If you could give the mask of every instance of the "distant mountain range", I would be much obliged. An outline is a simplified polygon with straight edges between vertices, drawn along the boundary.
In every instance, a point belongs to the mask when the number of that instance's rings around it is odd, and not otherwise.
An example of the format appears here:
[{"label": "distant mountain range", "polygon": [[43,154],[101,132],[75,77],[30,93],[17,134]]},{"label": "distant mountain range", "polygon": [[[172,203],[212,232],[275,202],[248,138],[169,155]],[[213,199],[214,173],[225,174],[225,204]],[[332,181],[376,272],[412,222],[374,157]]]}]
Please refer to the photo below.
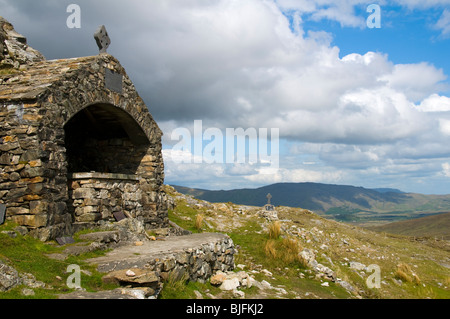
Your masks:
[{"label": "distant mountain range", "polygon": [[427,195],[411,193],[405,193],[396,189],[387,188],[369,189],[361,187],[315,183],[279,183],[252,189],[241,189],[213,191],[172,185],[178,192],[190,195],[211,202],[231,202],[236,204],[254,206],[264,206],[267,202],[267,194],[271,193],[272,197],[271,201],[273,205],[278,206],[300,207],[339,221],[351,222],[363,225],[373,225],[413,218],[421,217],[444,212],[450,212],[450,195]]}]

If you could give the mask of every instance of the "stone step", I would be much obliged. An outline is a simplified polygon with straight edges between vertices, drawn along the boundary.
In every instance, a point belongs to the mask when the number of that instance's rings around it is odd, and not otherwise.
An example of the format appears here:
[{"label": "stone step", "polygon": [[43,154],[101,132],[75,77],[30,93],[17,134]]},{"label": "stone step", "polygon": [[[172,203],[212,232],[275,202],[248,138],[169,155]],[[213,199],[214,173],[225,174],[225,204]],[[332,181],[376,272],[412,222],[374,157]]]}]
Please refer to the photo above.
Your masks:
[{"label": "stone step", "polygon": [[140,245],[127,245],[118,247],[108,253],[104,256],[88,259],[88,263],[97,265],[98,271],[106,273],[122,270],[140,269],[156,272],[161,278],[166,279],[171,273],[178,278],[188,275],[191,280],[205,282],[216,270],[226,271],[234,269],[234,255],[235,251],[233,241],[227,235],[218,233],[201,233],[182,236],[170,236],[165,238],[165,240],[147,241],[141,242]]}]

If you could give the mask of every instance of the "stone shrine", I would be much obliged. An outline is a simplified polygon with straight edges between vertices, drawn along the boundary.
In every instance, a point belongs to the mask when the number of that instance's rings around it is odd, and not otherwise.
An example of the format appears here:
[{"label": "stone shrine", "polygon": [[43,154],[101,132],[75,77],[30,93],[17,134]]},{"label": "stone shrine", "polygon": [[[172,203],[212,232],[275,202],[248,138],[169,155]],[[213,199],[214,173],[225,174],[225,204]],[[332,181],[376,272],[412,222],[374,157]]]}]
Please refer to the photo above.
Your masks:
[{"label": "stone shrine", "polygon": [[147,229],[168,227],[167,198],[163,190],[164,174],[161,139],[162,133],[126,72],[117,59],[106,53],[88,57],[54,60],[47,60],[38,52],[29,47],[25,38],[16,32],[10,23],[0,17],[0,203],[6,205],[6,219],[28,228],[32,234],[44,241],[71,234],[83,228],[95,226],[104,221],[114,221],[114,213],[121,212],[127,216],[142,220]]},{"label": "stone shrine", "polygon": [[271,204],[272,195],[270,193],[266,196],[268,200],[267,204],[265,204],[263,208],[260,212],[260,215],[271,221],[276,220],[278,220],[278,213],[275,209],[274,205]]}]

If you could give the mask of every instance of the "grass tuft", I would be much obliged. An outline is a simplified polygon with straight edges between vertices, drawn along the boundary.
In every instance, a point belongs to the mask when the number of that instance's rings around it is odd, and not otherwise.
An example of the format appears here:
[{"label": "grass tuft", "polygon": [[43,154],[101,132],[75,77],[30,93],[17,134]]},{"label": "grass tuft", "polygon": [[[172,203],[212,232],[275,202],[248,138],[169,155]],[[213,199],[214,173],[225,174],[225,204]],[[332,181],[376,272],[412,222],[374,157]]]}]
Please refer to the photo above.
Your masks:
[{"label": "grass tuft", "polygon": [[201,232],[203,223],[203,218],[204,218],[202,214],[197,214],[196,217],[195,221],[195,225],[194,226],[197,231]]},{"label": "grass tuft", "polygon": [[395,277],[403,281],[412,283],[416,284],[420,284],[421,281],[419,277],[414,273],[409,265],[405,263],[400,263],[402,264],[397,265],[397,269],[395,273]]},{"label": "grass tuft", "polygon": [[269,225],[269,231],[268,229],[269,238],[272,239],[277,239],[280,237],[281,233],[281,225],[279,221],[275,221]]},{"label": "grass tuft", "polygon": [[264,247],[264,251],[267,257],[274,259],[277,258],[277,252],[275,246],[275,241],[273,240],[268,240],[265,245]]}]

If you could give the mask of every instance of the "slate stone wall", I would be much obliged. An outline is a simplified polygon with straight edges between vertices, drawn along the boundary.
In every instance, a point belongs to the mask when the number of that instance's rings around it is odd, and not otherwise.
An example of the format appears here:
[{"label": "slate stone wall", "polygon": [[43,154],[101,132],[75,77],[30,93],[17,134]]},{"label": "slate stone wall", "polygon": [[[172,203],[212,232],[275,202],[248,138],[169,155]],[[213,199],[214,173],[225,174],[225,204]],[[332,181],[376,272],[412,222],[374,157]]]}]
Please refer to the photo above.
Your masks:
[{"label": "slate stone wall", "polygon": [[166,214],[167,209],[164,204],[165,200],[164,196],[153,190],[145,191],[145,185],[141,184],[142,181],[135,175],[131,175],[108,173],[74,173],[69,176],[69,211],[74,219],[74,225],[77,229],[87,228],[101,225],[101,221],[115,221],[114,213],[122,212],[126,217],[142,219],[147,229],[164,227],[168,227],[168,222]]},{"label": "slate stone wall", "polygon": [[[7,205],[7,218],[21,225],[28,227],[31,233],[42,240],[48,240],[73,232],[72,224],[80,219],[80,215],[74,214],[77,207],[70,207],[77,198],[72,199],[69,190],[73,185],[68,177],[70,175],[66,141],[66,125],[77,114],[87,108],[99,105],[108,105],[119,111],[117,116],[123,116],[124,124],[129,131],[129,140],[104,150],[109,165],[117,164],[115,173],[121,173],[121,169],[134,159],[135,163],[135,174],[141,197],[140,206],[136,205],[134,211],[144,219],[149,227],[163,227],[168,223],[166,202],[163,190],[164,174],[161,140],[162,133],[119,62],[107,53],[96,56],[80,58],[37,62],[16,73],[0,77],[0,188],[0,202]],[[123,80],[120,92],[115,88],[108,88],[105,82],[105,75],[109,71]],[[98,199],[99,193],[96,192],[91,200]],[[114,197],[111,186],[109,197]],[[132,187],[125,182],[123,188]],[[124,173],[134,173],[125,168]],[[109,215],[102,211],[103,216]]]}]

